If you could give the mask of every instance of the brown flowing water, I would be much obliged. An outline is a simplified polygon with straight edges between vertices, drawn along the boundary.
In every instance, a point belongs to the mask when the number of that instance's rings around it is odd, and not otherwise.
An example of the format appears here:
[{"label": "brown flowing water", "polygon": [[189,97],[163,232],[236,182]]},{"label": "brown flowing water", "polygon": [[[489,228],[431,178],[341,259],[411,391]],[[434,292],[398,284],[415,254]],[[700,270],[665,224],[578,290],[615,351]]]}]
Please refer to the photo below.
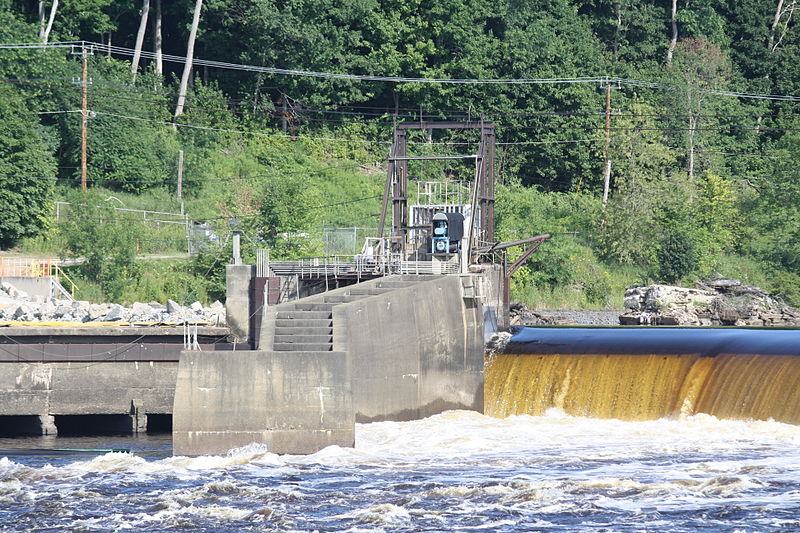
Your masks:
[{"label": "brown flowing water", "polygon": [[795,424],[800,422],[800,332],[791,330],[657,330],[650,329],[622,330],[530,328],[518,331],[504,352],[490,357],[485,370],[485,412],[492,416],[503,417],[520,414],[541,415],[554,408],[574,416],[628,420],[650,420],[682,417],[703,413],[726,419],[774,420]]}]

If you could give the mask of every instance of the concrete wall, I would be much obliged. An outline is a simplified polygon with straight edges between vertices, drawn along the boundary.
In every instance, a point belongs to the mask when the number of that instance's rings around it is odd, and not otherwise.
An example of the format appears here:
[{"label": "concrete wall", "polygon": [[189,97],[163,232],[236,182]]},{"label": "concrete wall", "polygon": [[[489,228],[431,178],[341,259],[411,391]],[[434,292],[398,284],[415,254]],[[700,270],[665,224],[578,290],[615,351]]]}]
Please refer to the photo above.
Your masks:
[{"label": "concrete wall", "polygon": [[[358,422],[383,420],[410,420],[424,417],[449,409],[483,410],[483,311],[479,299],[464,298],[461,277],[450,276],[422,282],[384,294],[333,307],[334,349],[346,351],[352,379],[353,401]],[[393,276],[386,280],[404,278]]]},{"label": "concrete wall", "polygon": [[481,290],[485,273],[460,276],[389,276],[302,299],[301,304],[331,302],[333,319],[333,352],[274,351],[275,320],[279,312],[295,310],[295,301],[265,308],[257,351],[182,352],[173,411],[173,444],[176,455],[218,454],[254,442],[265,443],[274,453],[312,453],[328,445],[353,446],[356,421],[407,420],[422,418],[449,409],[483,410],[484,306]]},{"label": "concrete wall", "polygon": [[54,296],[58,298],[63,298],[62,294],[53,294],[52,280],[48,277],[32,277],[10,276],[0,276],[0,282],[8,282],[17,289],[25,292],[32,298],[37,297],[42,299],[46,299]]},{"label": "concrete wall", "polygon": [[[0,363],[0,416],[15,418],[29,416],[39,417],[38,430],[29,428],[24,433],[56,434],[53,416],[66,415],[131,415],[126,430],[119,423],[116,427],[119,431],[143,432],[147,425],[147,414],[171,414],[178,364],[174,362],[117,362],[97,363],[84,361],[73,363],[20,363],[6,362]],[[104,427],[96,427],[97,431],[109,430]]]},{"label": "concrete wall", "polygon": [[255,265],[236,265],[228,264],[226,268],[226,323],[237,342],[245,343],[250,341],[250,299],[249,295],[251,279],[255,276]]},{"label": "concrete wall", "polygon": [[264,443],[274,453],[312,453],[329,445],[354,446],[354,424],[350,385],[345,354],[336,352],[295,352],[227,351],[223,352],[183,352],[179,367],[173,414],[173,450],[176,455],[222,454],[232,448],[255,442]]}]

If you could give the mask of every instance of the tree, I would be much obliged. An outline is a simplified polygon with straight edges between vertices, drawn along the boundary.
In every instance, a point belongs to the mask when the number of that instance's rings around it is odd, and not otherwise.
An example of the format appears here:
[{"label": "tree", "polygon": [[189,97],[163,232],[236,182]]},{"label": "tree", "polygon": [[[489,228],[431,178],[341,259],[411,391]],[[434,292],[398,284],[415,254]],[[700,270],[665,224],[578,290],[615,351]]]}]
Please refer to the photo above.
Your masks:
[{"label": "tree", "polygon": [[134,52],[131,68],[131,85],[135,84],[141,52],[147,24],[150,4],[149,0],[143,0],[143,2],[140,23],[136,38],[136,42]]},{"label": "tree", "polygon": [[4,82],[0,87],[0,248],[5,249],[17,243],[20,238],[40,234],[46,226],[51,213],[52,192],[56,174],[56,164],[51,150],[45,141],[39,128],[37,116],[27,109],[25,101]]},{"label": "tree", "polygon": [[315,191],[309,188],[307,181],[303,176],[296,174],[271,176],[263,185],[258,219],[255,223],[257,234],[267,245],[275,258],[294,258],[311,256],[319,251],[320,240],[310,233],[315,229],[320,216],[318,207],[321,203]]},{"label": "tree", "polygon": [[43,43],[47,43],[50,35],[58,6],[58,0],[53,0],[50,9],[49,17],[45,15],[47,13],[45,0],[39,0],[39,9],[40,29],[39,36]]},{"label": "tree", "polygon": [[193,65],[193,60],[195,41],[199,24],[202,5],[202,0],[196,0],[191,28],[187,44],[186,60],[184,66],[183,73],[181,78],[177,102],[174,114],[174,119],[177,119],[183,112],[188,84]]},{"label": "tree", "polygon": [[139,270],[135,262],[135,226],[121,216],[113,208],[96,206],[103,200],[92,194],[82,194],[82,215],[71,217],[61,228],[66,240],[66,255],[73,257],[81,257],[85,259],[82,269],[84,274],[90,279],[98,282],[107,298],[112,301],[119,301],[126,287],[138,279]]},{"label": "tree", "polygon": [[690,182],[694,184],[696,151],[701,135],[701,122],[713,114],[715,102],[711,91],[723,89],[726,82],[730,75],[728,61],[720,47],[702,39],[689,38],[681,41],[678,45],[668,72],[672,74],[672,81],[678,88],[669,95],[674,101],[672,108],[685,112],[683,127],[678,127],[685,132],[686,152],[686,167]]},{"label": "tree", "polygon": [[658,274],[661,281],[671,284],[675,284],[693,271],[697,265],[697,255],[694,244],[690,236],[678,230],[670,230],[664,235],[657,252],[659,269]]}]

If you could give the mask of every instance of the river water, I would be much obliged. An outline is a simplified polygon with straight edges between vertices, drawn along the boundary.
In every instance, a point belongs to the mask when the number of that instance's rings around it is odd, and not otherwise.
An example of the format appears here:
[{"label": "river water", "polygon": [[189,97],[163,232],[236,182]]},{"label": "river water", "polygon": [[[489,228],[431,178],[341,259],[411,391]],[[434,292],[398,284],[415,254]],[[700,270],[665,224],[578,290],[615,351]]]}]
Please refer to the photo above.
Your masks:
[{"label": "river water", "polygon": [[171,457],[170,436],[0,439],[0,447],[125,447],[135,453],[108,453],[92,457],[9,455],[0,458],[0,531],[216,531],[576,531],[771,531],[800,530],[800,427],[772,421],[732,421],[701,414],[675,419],[633,422],[572,417],[552,408],[542,416],[517,415],[501,419],[458,410],[414,422],[387,422],[357,425],[356,449],[328,448],[309,456],[277,456],[254,444],[216,457]]}]

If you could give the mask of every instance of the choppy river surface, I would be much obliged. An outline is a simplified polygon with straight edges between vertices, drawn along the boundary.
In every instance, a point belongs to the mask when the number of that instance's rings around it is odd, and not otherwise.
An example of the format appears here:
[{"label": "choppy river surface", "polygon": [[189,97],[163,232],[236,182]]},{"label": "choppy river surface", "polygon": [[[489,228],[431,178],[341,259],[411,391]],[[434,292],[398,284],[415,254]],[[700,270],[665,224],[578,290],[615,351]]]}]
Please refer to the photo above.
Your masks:
[{"label": "choppy river surface", "polygon": [[700,414],[683,419],[640,422],[575,418],[553,410],[544,416],[513,416],[502,420],[460,410],[413,422],[358,425],[356,449],[329,448],[310,456],[277,456],[255,445],[233,451],[227,456],[190,458],[172,457],[169,437],[54,439],[0,439],[0,447],[106,446],[131,448],[135,454],[111,453],[94,457],[13,455],[0,458],[0,531],[396,531],[771,531],[800,529],[800,427],[774,422],[727,421]]}]

